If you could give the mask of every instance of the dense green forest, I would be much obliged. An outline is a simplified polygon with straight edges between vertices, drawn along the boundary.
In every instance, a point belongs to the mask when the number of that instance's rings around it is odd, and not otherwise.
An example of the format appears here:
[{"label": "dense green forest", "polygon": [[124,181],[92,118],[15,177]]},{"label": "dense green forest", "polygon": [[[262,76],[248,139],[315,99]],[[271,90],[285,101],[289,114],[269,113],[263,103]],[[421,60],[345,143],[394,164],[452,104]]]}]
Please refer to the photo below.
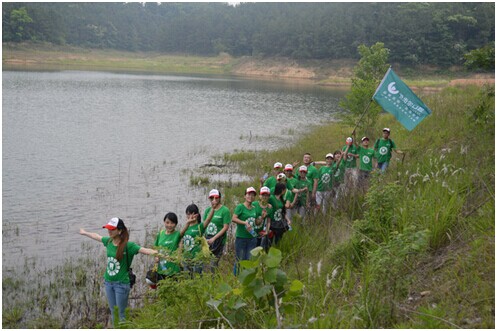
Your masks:
[{"label": "dense green forest", "polygon": [[390,51],[390,61],[409,65],[426,64],[446,66],[464,63],[464,54],[493,42],[495,38],[495,3],[461,3],[244,3],[234,6],[223,3],[3,3],[3,42],[42,41],[54,43],[96,48],[107,48],[131,51],[155,51],[199,55],[214,55],[224,51],[234,56],[282,56],[297,59],[329,59],[358,58],[357,47],[362,44],[371,45],[381,40]]}]

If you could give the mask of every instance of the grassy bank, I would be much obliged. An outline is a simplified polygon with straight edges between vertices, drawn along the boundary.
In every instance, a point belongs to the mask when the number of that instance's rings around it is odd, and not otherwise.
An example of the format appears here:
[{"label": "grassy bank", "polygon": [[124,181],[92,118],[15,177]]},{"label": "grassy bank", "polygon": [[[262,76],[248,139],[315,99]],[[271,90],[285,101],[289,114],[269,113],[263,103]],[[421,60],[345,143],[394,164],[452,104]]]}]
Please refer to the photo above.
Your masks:
[{"label": "grassy bank", "polygon": [[[357,63],[353,60],[302,60],[298,61],[286,58],[265,58],[247,57],[235,58],[225,54],[212,57],[203,57],[178,54],[166,54],[151,52],[130,52],[111,50],[91,49],[42,43],[3,43],[2,61],[4,70],[88,70],[182,74],[221,75],[236,75],[261,79],[285,79],[298,80],[326,86],[350,86],[353,75],[353,68]],[[481,84],[487,81],[493,81],[494,75],[476,75],[465,71],[461,68],[444,69],[424,67],[416,68],[402,68],[395,68],[409,86],[418,89],[440,89],[449,85],[456,80],[462,80],[461,83]]]},{"label": "grassy bank", "polygon": [[[304,328],[494,328],[495,243],[494,206],[494,89],[448,88],[439,94],[423,97],[434,113],[409,134],[390,116],[383,116],[374,131],[380,133],[381,127],[390,126],[396,144],[408,153],[405,158],[395,157],[387,175],[372,177],[370,190],[366,196],[350,196],[340,209],[325,217],[319,215],[304,225],[296,221],[293,231],[286,233],[278,248],[282,251],[281,267],[289,280],[297,280],[304,284],[301,294],[284,300],[275,305],[269,304],[257,296],[247,294],[248,281],[245,275],[238,279],[232,275],[233,252],[231,240],[227,255],[222,258],[219,272],[212,276],[183,281],[182,285],[169,284],[150,294],[144,309],[136,310],[126,327],[141,328],[169,327],[176,328],[218,327],[253,328],[297,327]],[[304,151],[309,151],[318,159],[341,146],[351,129],[336,122],[316,129],[296,144],[274,152],[241,151],[235,154],[219,156],[217,162],[221,161],[254,179],[241,184],[204,182],[206,188],[217,187],[223,190],[226,204],[232,209],[242,198],[244,188],[250,185],[258,186],[258,179],[276,160],[286,163],[301,159]],[[282,316],[278,325],[277,314]]]},{"label": "grassy bank", "polygon": [[[140,281],[131,293],[131,309],[128,322],[121,327],[142,328],[205,328],[209,327],[266,328],[284,327],[321,328],[494,328],[495,251],[494,104],[493,90],[466,88],[446,88],[441,94],[420,95],[433,111],[413,132],[406,131],[389,115],[383,116],[373,132],[379,133],[383,126],[392,128],[392,138],[407,154],[404,159],[395,155],[387,175],[372,179],[368,195],[349,196],[331,216],[318,216],[305,224],[295,221],[292,231],[286,233],[278,248],[282,254],[277,269],[282,272],[261,279],[286,281],[287,293],[293,293],[277,304],[278,312],[270,295],[249,290],[250,278],[237,279],[232,274],[234,255],[232,234],[217,272],[209,277],[185,279],[162,286],[156,291],[148,290],[143,278],[150,261],[139,259],[133,264]],[[13,328],[105,327],[108,316],[101,281],[103,266],[90,263],[90,258],[96,254],[94,248],[82,248],[82,258],[50,271],[29,262],[25,276],[3,278],[3,326]],[[258,178],[277,161],[288,163],[301,160],[304,151],[311,152],[315,159],[322,159],[325,154],[341,147],[352,129],[337,122],[315,128],[293,145],[271,152],[255,152],[248,150],[214,157],[212,163],[227,165],[222,171],[238,172],[249,178],[240,184],[231,182],[213,182],[208,175],[220,170],[203,169],[198,175],[205,190],[216,187],[222,191],[225,203],[232,210],[242,199],[244,189],[249,185],[258,186]],[[145,246],[149,246],[154,235],[149,233]]]}]

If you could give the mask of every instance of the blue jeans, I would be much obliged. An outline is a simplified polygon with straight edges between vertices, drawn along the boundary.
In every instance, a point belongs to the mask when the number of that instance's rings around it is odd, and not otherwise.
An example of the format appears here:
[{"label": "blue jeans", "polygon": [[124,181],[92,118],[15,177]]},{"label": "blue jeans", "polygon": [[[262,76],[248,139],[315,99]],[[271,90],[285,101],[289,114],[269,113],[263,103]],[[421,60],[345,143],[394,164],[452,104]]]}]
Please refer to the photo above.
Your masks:
[{"label": "blue jeans", "polygon": [[249,260],[251,255],[250,256],[250,251],[255,248],[257,247],[257,238],[244,238],[236,237],[235,242],[235,249],[236,259],[234,267],[234,271],[235,277],[238,273],[237,266],[238,265],[238,261],[243,260]]},{"label": "blue jeans", "polygon": [[382,173],[385,173],[386,169],[387,170],[389,163],[387,160],[386,162],[378,163],[377,167],[379,168],[377,169],[380,169]]},{"label": "blue jeans", "polygon": [[119,311],[119,320],[122,321],[125,319],[125,310],[128,303],[128,299],[130,291],[130,284],[113,281],[104,281],[105,289],[113,321],[113,325],[115,325],[114,316],[114,307],[117,306]]}]

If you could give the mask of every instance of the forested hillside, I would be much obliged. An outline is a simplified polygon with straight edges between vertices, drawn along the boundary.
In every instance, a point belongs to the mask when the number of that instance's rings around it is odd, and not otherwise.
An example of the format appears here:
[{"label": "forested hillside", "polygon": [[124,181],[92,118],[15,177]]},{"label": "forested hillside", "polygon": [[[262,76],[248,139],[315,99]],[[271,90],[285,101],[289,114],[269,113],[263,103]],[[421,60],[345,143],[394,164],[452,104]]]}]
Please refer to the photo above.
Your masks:
[{"label": "forested hillside", "polygon": [[259,56],[283,56],[298,59],[331,59],[358,58],[357,47],[362,44],[371,45],[381,40],[390,51],[390,61],[410,65],[425,64],[448,66],[462,63],[464,54],[493,42],[495,38],[495,3],[461,3],[242,3],[236,6],[218,3],[3,3],[3,42],[40,41],[94,48],[108,48],[131,51],[154,51],[200,55],[215,55],[223,51],[234,56],[254,55]]}]

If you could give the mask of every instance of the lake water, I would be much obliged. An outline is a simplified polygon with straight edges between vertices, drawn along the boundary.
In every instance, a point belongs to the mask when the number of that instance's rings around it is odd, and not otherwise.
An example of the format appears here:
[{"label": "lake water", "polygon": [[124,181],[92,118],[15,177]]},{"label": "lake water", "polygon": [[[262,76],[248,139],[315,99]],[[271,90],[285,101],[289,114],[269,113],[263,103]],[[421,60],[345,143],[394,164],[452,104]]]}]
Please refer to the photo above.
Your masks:
[{"label": "lake water", "polygon": [[213,156],[236,150],[254,150],[271,149],[281,146],[310,126],[333,118],[338,110],[338,100],[347,92],[308,85],[239,79],[72,71],[43,72],[3,71],[3,156],[2,224],[3,272],[12,271],[16,265],[34,264],[52,265],[81,254],[81,241],[89,240],[77,234],[80,226],[91,232],[106,233],[102,226],[113,216],[122,217],[132,232],[132,241],[142,242],[147,231],[155,231],[162,223],[162,217],[168,211],[175,211],[183,222],[185,207],[193,201],[203,209],[208,204],[204,190],[189,186],[189,172],[211,161]]}]

